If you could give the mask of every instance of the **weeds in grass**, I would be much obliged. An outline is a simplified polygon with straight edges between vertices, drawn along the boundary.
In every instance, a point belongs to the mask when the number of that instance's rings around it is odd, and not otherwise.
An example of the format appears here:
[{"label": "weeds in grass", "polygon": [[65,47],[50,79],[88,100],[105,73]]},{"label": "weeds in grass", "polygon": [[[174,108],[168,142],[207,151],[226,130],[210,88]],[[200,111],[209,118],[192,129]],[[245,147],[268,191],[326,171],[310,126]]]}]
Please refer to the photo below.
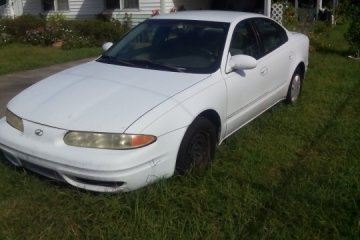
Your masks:
[{"label": "weeds in grass", "polygon": [[20,169],[16,170],[0,161],[0,239],[205,239],[357,239],[360,235],[360,161],[359,141],[360,137],[360,81],[360,62],[350,60],[339,54],[348,48],[341,38],[344,27],[340,26],[334,29],[324,41],[331,45],[311,54],[309,70],[304,85],[302,98],[293,106],[279,104],[229,138],[218,149],[215,161],[206,173],[200,177],[189,174],[181,177],[176,176],[131,193],[121,194],[96,194],[82,191],[39,178]]}]

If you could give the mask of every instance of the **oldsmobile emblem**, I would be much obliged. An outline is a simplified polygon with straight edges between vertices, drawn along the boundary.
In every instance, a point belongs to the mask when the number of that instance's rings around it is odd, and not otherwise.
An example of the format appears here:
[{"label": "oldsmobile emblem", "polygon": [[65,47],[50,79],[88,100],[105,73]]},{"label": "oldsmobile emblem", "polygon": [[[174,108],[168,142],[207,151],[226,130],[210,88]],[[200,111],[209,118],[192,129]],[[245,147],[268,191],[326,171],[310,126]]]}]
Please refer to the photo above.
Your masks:
[{"label": "oldsmobile emblem", "polygon": [[43,130],[39,129],[37,129],[36,128],[35,133],[37,136],[42,136],[43,134]]}]

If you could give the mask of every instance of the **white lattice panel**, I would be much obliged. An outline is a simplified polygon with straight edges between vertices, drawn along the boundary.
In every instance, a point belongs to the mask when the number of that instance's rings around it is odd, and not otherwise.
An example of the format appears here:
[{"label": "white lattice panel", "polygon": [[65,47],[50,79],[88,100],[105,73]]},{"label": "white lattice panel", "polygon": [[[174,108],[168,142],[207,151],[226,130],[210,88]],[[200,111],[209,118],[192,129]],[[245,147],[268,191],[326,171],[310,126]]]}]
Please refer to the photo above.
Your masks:
[{"label": "white lattice panel", "polygon": [[282,24],[283,16],[283,5],[281,4],[274,3],[272,6],[272,8],[271,17],[280,24]]}]

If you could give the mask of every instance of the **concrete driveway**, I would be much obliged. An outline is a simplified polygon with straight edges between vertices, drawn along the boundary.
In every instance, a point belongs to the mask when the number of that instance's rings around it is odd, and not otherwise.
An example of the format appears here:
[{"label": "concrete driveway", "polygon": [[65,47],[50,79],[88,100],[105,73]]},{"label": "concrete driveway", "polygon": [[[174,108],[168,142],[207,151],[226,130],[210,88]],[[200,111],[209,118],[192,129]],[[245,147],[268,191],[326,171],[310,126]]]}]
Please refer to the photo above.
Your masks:
[{"label": "concrete driveway", "polygon": [[70,67],[78,65],[82,63],[89,62],[95,58],[86,58],[88,59],[83,59],[75,61],[62,64],[53,65],[49,67],[31,70],[12,74],[0,75],[0,117],[4,116],[7,104],[11,98],[12,98],[17,94],[24,89],[40,80],[41,80],[53,74],[63,70]]}]

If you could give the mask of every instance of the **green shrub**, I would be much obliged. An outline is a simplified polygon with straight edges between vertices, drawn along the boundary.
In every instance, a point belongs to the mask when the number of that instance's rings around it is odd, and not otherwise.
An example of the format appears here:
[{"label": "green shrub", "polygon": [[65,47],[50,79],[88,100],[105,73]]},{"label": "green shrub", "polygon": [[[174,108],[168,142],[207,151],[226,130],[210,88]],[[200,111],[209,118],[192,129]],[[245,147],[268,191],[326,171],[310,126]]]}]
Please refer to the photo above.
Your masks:
[{"label": "green shrub", "polygon": [[59,41],[63,42],[63,48],[68,49],[84,47],[88,47],[99,46],[105,42],[110,41],[115,42],[128,30],[127,26],[116,20],[103,21],[99,20],[65,20],[64,16],[60,14],[55,14],[46,18],[42,18],[34,16],[25,15],[12,19],[8,18],[0,19],[0,28],[1,32],[0,39],[0,44],[4,44],[13,41],[35,45],[39,45],[48,46]]},{"label": "green shrub", "polygon": [[0,18],[0,45],[11,43],[13,41],[12,37],[13,38],[8,32],[7,34],[7,25],[3,24]]},{"label": "green shrub", "polygon": [[[118,21],[114,20],[109,22],[105,21],[93,20],[80,20],[78,21],[70,21],[67,26],[69,30],[71,30],[76,33],[80,36],[84,36],[87,37],[93,46],[99,46],[105,42],[110,41],[114,42],[118,40],[128,29]],[[65,41],[68,39],[64,39]]]},{"label": "green shrub", "polygon": [[41,28],[39,29],[34,29],[28,30],[25,32],[25,36],[21,38],[21,41],[22,43],[26,43],[34,45],[41,45],[46,46],[50,45],[55,42],[57,38],[50,32],[46,31],[46,29],[45,28]]},{"label": "green shrub", "polygon": [[359,4],[355,1],[354,0],[349,3],[349,4],[346,9],[347,15],[350,19],[350,25],[347,32],[345,34],[345,38],[349,44],[350,46],[350,51],[355,54],[355,57],[360,58],[360,8]]},{"label": "green shrub", "polygon": [[312,26],[312,29],[315,34],[321,34],[325,33],[329,31],[329,26],[323,21],[315,21]]},{"label": "green shrub", "polygon": [[299,23],[298,22],[296,12],[294,6],[290,3],[282,5],[284,6],[283,21],[283,25],[288,29],[292,31],[297,31]]},{"label": "green shrub", "polygon": [[97,14],[96,16],[96,20],[104,21],[106,22],[110,22],[112,20],[112,16],[109,14],[99,13],[101,14]]},{"label": "green shrub", "polygon": [[47,35],[51,35],[52,41],[53,42],[62,39],[63,34],[65,26],[66,26],[66,20],[64,15],[60,14],[53,14],[49,16],[48,16],[46,20],[46,33]]},{"label": "green shrub", "polygon": [[38,17],[30,15],[24,15],[22,16],[17,17],[14,19],[4,19],[4,23],[7,27],[6,32],[7,33],[13,36],[16,40],[23,41],[26,37],[27,32],[29,31],[33,31],[35,30],[41,32],[45,30],[45,23],[46,23],[45,19]]},{"label": "green shrub", "polygon": [[350,51],[355,54],[354,55],[355,57],[360,58],[360,16],[358,20],[352,20],[350,24],[349,28],[345,35],[345,38],[348,42],[350,46]]},{"label": "green shrub", "polygon": [[94,40],[88,37],[80,35],[77,33],[72,32],[74,31],[69,30],[63,34],[63,44],[62,48],[67,50],[71,49],[82,48],[86,47],[99,46],[94,44]]}]

